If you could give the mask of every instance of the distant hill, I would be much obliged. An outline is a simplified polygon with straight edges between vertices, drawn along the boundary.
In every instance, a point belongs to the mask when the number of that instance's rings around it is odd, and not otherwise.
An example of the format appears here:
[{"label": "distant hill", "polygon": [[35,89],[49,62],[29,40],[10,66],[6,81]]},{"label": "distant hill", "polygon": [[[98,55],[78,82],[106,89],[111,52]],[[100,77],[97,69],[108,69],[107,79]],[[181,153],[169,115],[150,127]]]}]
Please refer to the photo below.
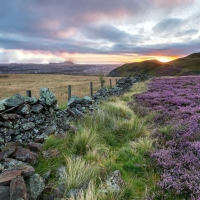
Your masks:
[{"label": "distant hill", "polygon": [[116,76],[114,77],[122,76],[126,76],[133,75],[139,73],[146,73],[150,75],[157,76],[172,76],[191,75],[200,74],[200,53],[194,53],[190,55],[182,58],[181,58],[165,63],[163,63],[157,60],[146,60],[141,62],[137,62],[125,64],[111,71],[108,76]]},{"label": "distant hill", "polygon": [[68,61],[64,61],[66,62],[58,63],[41,64],[27,63],[16,63],[0,64],[0,74],[56,74],[77,75],[106,75],[115,68],[119,66],[119,64],[96,64],[98,65],[90,64],[76,64],[72,62]]}]

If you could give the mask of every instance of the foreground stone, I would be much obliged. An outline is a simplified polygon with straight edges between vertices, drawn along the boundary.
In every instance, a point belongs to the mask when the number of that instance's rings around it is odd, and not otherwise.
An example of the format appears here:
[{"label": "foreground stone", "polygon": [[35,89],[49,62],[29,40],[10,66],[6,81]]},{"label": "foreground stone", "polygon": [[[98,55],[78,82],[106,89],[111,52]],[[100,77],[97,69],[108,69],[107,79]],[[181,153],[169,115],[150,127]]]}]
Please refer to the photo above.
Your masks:
[{"label": "foreground stone", "polygon": [[28,144],[27,147],[28,148],[32,151],[38,153],[42,150],[42,144],[38,143],[37,143],[32,142]]},{"label": "foreground stone", "polygon": [[34,200],[36,200],[42,192],[43,191],[45,187],[45,183],[42,177],[38,174],[34,174],[32,175],[28,177],[27,176],[26,182],[28,194],[28,198]]},{"label": "foreground stone", "polygon": [[6,186],[10,185],[11,180],[17,177],[18,176],[20,176],[22,172],[21,170],[14,170],[10,171],[6,171],[0,174],[0,186]]},{"label": "foreground stone", "polygon": [[9,156],[13,153],[14,153],[15,149],[16,151],[17,145],[15,143],[11,143],[3,149],[0,153],[0,161],[1,161]]},{"label": "foreground stone", "polygon": [[19,176],[15,178],[11,181],[10,186],[10,200],[25,200],[29,199],[27,197],[27,192],[25,182],[23,178],[24,177]]},{"label": "foreground stone", "polygon": [[12,156],[14,158],[20,161],[26,162],[30,164],[35,164],[36,161],[38,157],[38,154],[35,153],[30,151],[29,149],[23,148],[17,148],[17,149]]},{"label": "foreground stone", "polygon": [[35,172],[34,168],[26,163],[10,158],[7,158],[3,163],[5,169],[4,170],[4,171],[19,170],[21,171],[23,177],[29,176],[31,175]]},{"label": "foreground stone", "polygon": [[112,172],[109,174],[107,179],[105,183],[103,184],[102,185],[100,191],[104,193],[112,192],[113,193],[118,193],[123,185],[124,185],[124,181],[122,180],[121,175],[119,170],[115,170],[117,171]]}]

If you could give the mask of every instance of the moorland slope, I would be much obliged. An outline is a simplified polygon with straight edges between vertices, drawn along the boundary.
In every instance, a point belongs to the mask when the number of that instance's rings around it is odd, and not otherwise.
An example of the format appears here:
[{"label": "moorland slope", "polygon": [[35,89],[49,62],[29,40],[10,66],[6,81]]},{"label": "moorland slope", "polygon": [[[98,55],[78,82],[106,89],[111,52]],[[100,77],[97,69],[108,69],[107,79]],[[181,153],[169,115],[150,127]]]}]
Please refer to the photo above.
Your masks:
[{"label": "moorland slope", "polygon": [[190,55],[182,58],[181,58],[168,62],[164,63],[157,60],[147,60],[140,62],[128,63],[116,68],[109,73],[109,76],[126,76],[130,75],[130,76],[134,75],[138,73],[146,73],[150,75],[157,76],[174,76],[189,75],[200,74],[200,53],[194,53]]}]

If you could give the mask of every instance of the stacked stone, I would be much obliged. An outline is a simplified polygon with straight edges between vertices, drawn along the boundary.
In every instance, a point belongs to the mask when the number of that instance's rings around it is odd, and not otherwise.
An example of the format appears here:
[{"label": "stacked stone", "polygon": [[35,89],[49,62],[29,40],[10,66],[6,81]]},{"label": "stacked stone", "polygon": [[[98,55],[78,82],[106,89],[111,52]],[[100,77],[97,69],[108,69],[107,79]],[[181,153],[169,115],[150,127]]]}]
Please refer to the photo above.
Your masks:
[{"label": "stacked stone", "polygon": [[97,91],[94,95],[93,97],[94,101],[105,100],[109,97],[112,96],[119,96],[132,87],[132,86],[134,82],[133,82],[131,77],[126,77],[118,80],[116,85],[115,87],[110,89],[106,88],[102,88]]},{"label": "stacked stone", "polygon": [[0,153],[0,199],[7,200],[12,200],[21,199],[25,200],[30,199],[36,200],[40,194],[41,194],[45,187],[45,183],[43,178],[38,174],[36,174],[34,169],[31,165],[35,163],[39,153],[42,149],[42,145],[38,143],[29,143],[26,148],[19,147],[17,143],[9,143]]},{"label": "stacked stone", "polygon": [[67,109],[65,111],[68,115],[68,117],[69,121],[76,120],[76,119],[84,117],[84,114],[87,113],[91,113],[94,109],[93,105],[94,101],[91,97],[87,96],[83,97],[85,98],[80,98],[76,96],[72,96],[69,101]]},{"label": "stacked stone", "polygon": [[48,135],[53,134],[63,134],[69,126],[67,125],[67,121],[68,117],[67,113],[59,108],[57,104],[57,101],[53,93],[50,92],[48,88],[42,88],[40,91],[40,99],[27,97],[17,94],[7,99],[1,101],[0,104],[1,111],[0,112],[0,150],[4,148],[5,144],[11,142],[15,142],[17,141],[22,144],[26,144],[32,141],[38,142],[45,139]]}]

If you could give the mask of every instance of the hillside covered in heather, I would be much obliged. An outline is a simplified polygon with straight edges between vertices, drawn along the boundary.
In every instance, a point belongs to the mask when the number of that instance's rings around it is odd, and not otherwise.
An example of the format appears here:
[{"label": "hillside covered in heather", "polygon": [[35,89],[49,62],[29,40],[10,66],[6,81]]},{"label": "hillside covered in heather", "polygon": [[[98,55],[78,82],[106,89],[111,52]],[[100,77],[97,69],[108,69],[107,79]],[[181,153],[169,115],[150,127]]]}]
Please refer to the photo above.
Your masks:
[{"label": "hillside covered in heather", "polygon": [[200,53],[195,53],[185,57],[181,58],[168,62],[164,63],[157,60],[147,60],[140,62],[128,63],[121,66],[113,70],[109,73],[109,76],[127,76],[131,75],[131,76],[138,73],[146,73],[150,75],[157,76],[174,76],[189,75],[200,74]]}]

